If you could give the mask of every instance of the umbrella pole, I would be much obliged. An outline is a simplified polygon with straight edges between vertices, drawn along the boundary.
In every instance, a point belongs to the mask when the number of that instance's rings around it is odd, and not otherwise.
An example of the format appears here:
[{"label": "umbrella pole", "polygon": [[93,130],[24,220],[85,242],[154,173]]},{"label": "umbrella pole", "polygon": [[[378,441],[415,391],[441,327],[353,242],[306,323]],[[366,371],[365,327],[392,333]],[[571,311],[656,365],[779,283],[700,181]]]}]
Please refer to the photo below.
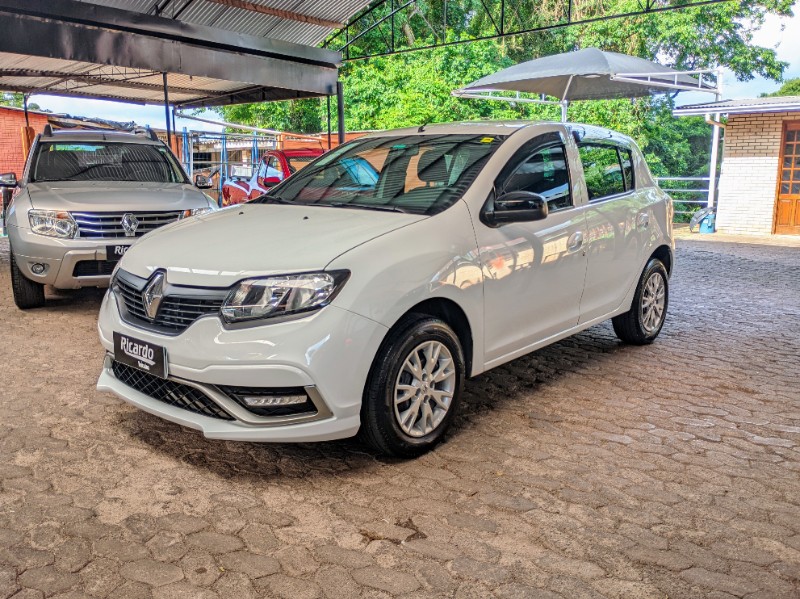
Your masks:
[{"label": "umbrella pole", "polygon": [[568,98],[568,93],[572,83],[573,79],[573,75],[570,75],[568,80],[562,97],[561,104],[561,122],[566,123],[569,103]]}]

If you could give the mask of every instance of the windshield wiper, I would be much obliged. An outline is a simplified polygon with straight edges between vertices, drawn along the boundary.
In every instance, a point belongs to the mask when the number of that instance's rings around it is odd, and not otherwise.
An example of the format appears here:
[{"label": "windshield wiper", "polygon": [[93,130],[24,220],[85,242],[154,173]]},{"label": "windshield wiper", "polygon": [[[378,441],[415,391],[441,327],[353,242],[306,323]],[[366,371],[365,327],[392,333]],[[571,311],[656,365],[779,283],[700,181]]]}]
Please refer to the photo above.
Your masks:
[{"label": "windshield wiper", "polygon": [[260,204],[265,203],[274,203],[281,204],[294,205],[297,203],[292,201],[276,195],[269,195],[265,194],[249,202],[254,204],[256,203]]},{"label": "windshield wiper", "polygon": [[328,206],[340,208],[350,208],[370,210],[394,212],[404,213],[408,213],[408,211],[395,205],[375,204],[369,204],[346,202],[330,202],[332,203],[316,204],[311,205]]}]

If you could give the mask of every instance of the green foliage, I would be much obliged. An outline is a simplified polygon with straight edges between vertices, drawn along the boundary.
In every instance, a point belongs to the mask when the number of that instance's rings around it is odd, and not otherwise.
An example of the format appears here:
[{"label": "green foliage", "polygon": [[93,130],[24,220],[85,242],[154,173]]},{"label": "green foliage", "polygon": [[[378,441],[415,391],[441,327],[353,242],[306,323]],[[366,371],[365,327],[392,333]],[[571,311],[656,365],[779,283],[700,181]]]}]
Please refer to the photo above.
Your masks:
[{"label": "green foliage", "polygon": [[800,96],[800,78],[794,78],[786,81],[783,84],[777,91],[766,94],[762,94],[762,97],[773,96]]},{"label": "green foliage", "polygon": [[[346,62],[341,71],[345,92],[347,130],[385,129],[426,123],[481,119],[559,119],[559,107],[522,103],[510,103],[452,98],[451,91],[490,73],[531,58],[593,46],[652,59],[684,70],[728,66],[741,81],[759,75],[779,81],[786,65],[777,59],[774,50],[752,44],[752,33],[762,25],[767,14],[791,15],[792,0],[752,0],[686,8],[643,16],[603,21],[496,40],[487,40]],[[673,99],[666,96],[634,100],[615,100],[574,103],[570,108],[570,120],[604,125],[630,135],[641,145],[655,174],[689,176],[708,172],[710,127],[700,119],[673,119]],[[393,33],[388,21],[369,31],[350,30],[351,38],[363,33],[349,50],[355,55],[385,51],[390,47],[405,49],[494,35],[501,23],[500,0],[464,0],[447,2],[446,28],[442,0],[417,0],[416,8],[397,13]],[[220,109],[226,120],[305,133],[318,132],[326,129],[326,102],[309,100],[269,104],[236,106]],[[566,18],[563,0],[543,0],[535,2],[507,2],[502,25],[505,31],[558,24]],[[641,0],[572,0],[573,19],[584,19],[641,10]],[[388,10],[389,3],[375,12],[373,22],[384,16],[379,10]]]},{"label": "green foliage", "polygon": [[[24,96],[22,93],[8,92],[0,92],[0,105],[21,108],[24,106]],[[27,107],[31,110],[35,110],[40,111],[41,109],[39,105],[35,103],[29,103]]]}]

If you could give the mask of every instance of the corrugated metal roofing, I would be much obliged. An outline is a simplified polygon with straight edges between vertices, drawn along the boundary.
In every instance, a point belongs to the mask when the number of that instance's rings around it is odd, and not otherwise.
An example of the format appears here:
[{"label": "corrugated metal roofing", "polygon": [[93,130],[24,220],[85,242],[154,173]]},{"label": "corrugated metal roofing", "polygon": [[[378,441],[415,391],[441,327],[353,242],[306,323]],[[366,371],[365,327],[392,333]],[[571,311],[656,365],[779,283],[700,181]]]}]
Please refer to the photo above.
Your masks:
[{"label": "corrugated metal roofing", "polygon": [[[165,58],[161,61],[172,68],[157,68],[154,63],[119,58],[125,52],[115,44],[104,44],[117,54],[89,56],[53,41],[49,52],[23,44],[36,44],[34,39],[0,42],[0,90],[112,99],[146,103],[161,103],[164,99],[161,70],[168,71],[169,96],[171,104],[208,105],[320,95],[319,83],[310,83],[319,67],[335,67],[336,60],[327,57],[339,55],[329,53],[322,57],[305,55],[303,50],[293,51],[277,46],[258,48],[258,44],[287,42],[315,48],[333,31],[330,27],[256,12],[205,0],[76,0],[72,2],[49,0],[44,3],[47,8],[85,4],[146,15],[173,26],[183,23],[209,35],[231,66],[230,71],[219,68],[203,73],[206,68],[188,67],[194,44],[175,46],[192,40],[167,40],[174,59]],[[343,23],[368,4],[370,0],[247,0],[253,4],[290,12],[296,15]],[[0,13],[11,19],[18,16],[8,2],[0,1]],[[110,28],[112,33],[118,35],[126,30]],[[130,65],[126,67],[109,66],[109,63]],[[63,22],[53,18],[50,23],[59,25]],[[258,58],[263,56],[264,65],[259,67]],[[241,59],[234,59],[239,51],[244,55]],[[283,70],[286,63],[295,65]],[[142,19],[134,16],[130,23]],[[214,76],[201,77],[198,73]]]},{"label": "corrugated metal roofing", "polygon": [[686,116],[703,115],[711,113],[738,114],[793,111],[800,111],[800,96],[771,96],[766,97],[747,99],[734,99],[681,106],[674,110],[673,114],[677,116]]}]

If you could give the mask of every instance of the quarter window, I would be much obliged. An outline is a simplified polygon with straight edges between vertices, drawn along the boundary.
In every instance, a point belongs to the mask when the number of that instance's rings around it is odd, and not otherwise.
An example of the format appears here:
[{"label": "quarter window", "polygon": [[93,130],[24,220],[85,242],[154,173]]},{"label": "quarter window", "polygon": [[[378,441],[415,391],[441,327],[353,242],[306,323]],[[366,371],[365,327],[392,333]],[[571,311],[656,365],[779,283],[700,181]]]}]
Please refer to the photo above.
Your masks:
[{"label": "quarter window", "polygon": [[583,144],[579,146],[580,157],[583,165],[584,177],[590,201],[598,200],[606,197],[623,193],[633,188],[633,178],[631,154],[630,150],[609,145]]},{"label": "quarter window", "polygon": [[548,203],[549,212],[571,207],[572,203],[570,191],[568,168],[566,162],[566,153],[563,145],[559,144],[540,149],[518,167],[506,181],[502,189],[505,193],[515,191],[526,191],[541,195]]}]

